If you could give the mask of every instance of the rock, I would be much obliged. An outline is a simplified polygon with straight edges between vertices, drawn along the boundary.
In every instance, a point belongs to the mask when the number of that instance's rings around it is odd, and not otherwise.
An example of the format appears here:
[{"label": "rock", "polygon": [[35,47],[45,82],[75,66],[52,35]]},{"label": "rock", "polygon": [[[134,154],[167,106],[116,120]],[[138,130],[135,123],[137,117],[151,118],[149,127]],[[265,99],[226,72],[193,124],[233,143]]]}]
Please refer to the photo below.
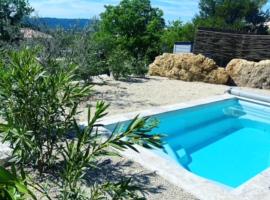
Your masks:
[{"label": "rock", "polygon": [[218,67],[214,61],[200,54],[196,55],[191,53],[181,54],[172,54],[164,53],[163,55],[156,57],[155,61],[149,67],[149,75],[166,77],[174,79],[177,79],[185,81],[200,81],[209,83],[222,84],[226,84],[229,78],[227,72],[222,68]]},{"label": "rock", "polygon": [[230,76],[232,80],[237,86],[244,87],[249,87],[265,89],[270,89],[270,60],[265,60],[258,62],[249,61],[242,59],[234,59],[230,61],[226,67],[226,71]]}]

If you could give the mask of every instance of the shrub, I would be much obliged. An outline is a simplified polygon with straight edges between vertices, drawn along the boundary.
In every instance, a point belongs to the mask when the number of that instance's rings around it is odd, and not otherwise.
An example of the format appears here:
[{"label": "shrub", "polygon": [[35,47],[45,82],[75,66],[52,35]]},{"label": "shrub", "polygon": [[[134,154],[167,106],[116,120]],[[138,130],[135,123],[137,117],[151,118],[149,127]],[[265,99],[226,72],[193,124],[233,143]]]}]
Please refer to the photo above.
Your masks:
[{"label": "shrub", "polygon": [[145,75],[147,71],[148,61],[143,57],[136,58],[130,55],[126,50],[116,49],[110,55],[108,59],[107,65],[109,66],[109,69],[115,79],[117,80],[121,78],[126,78],[131,75],[140,76],[145,76]]},{"label": "shrub", "polygon": [[92,77],[107,73],[107,75],[109,70],[104,56],[103,48],[104,44],[97,41],[93,38],[93,32],[92,27],[95,24],[91,24],[89,28],[81,30],[77,30],[76,28],[68,30],[59,29],[55,30],[45,30],[49,37],[30,39],[21,43],[21,46],[28,46],[34,48],[37,46],[41,47],[38,53],[39,60],[44,65],[45,69],[50,71],[52,66],[51,62],[57,61],[62,63],[62,66],[68,65],[71,63],[75,64],[77,67],[74,73],[74,79],[79,80],[83,80],[89,83]]},{"label": "shrub", "polygon": [[74,62],[78,67],[75,73],[78,79],[81,79],[87,82],[90,82],[93,76],[97,76],[103,74],[108,74],[109,76],[109,69],[104,57],[103,46],[103,44],[99,43],[96,41],[94,39],[91,32],[85,31],[81,32],[83,33],[78,34],[71,49],[73,51],[71,60],[72,60],[73,64]]},{"label": "shrub", "polygon": [[190,23],[187,23],[183,24],[183,22],[179,20],[175,20],[177,21],[173,21],[168,24],[167,27],[163,32],[162,38],[162,42],[163,52],[167,52],[172,53],[175,42],[193,42],[195,34],[195,29],[194,24]]},{"label": "shrub", "polygon": [[[37,61],[35,52],[27,49],[20,52],[12,53],[9,58],[2,59],[0,74],[0,98],[2,103],[1,114],[5,121],[0,128],[5,140],[11,144],[13,158],[9,161],[15,164],[17,169],[24,173],[25,169],[38,169],[40,178],[44,180],[46,174],[56,178],[57,191],[49,196],[47,191],[35,187],[38,191],[43,193],[49,198],[53,195],[58,199],[66,200],[71,199],[81,200],[89,199],[93,200],[104,199],[144,199],[140,192],[143,188],[138,187],[134,185],[132,179],[122,179],[119,181],[109,182],[100,182],[94,181],[89,190],[85,190],[85,174],[89,171],[93,171],[97,169],[97,162],[103,156],[119,156],[118,152],[128,148],[138,151],[133,144],[141,145],[147,148],[157,147],[161,147],[161,136],[150,134],[151,130],[156,126],[156,122],[146,118],[141,118],[137,117],[121,129],[117,129],[111,134],[107,135],[100,129],[104,126],[98,122],[107,114],[106,111],[109,105],[103,102],[97,102],[94,114],[92,116],[89,107],[87,126],[81,127],[75,119],[77,112],[77,105],[90,93],[90,87],[82,86],[72,81],[73,74],[75,69],[73,67],[67,71],[58,68],[52,73],[45,71],[43,65]],[[11,191],[23,195],[30,192],[26,189],[23,191],[15,186]],[[32,182],[29,176],[23,175],[23,181],[25,185],[29,182]],[[7,180],[12,182],[13,178],[9,176]],[[5,191],[0,189],[0,194]]]},{"label": "shrub", "polygon": [[132,185],[131,179],[127,179],[116,183],[108,182],[104,184],[97,184],[98,189],[99,191],[94,190],[90,193],[91,198],[87,198],[84,191],[78,186],[82,184],[83,177],[88,170],[95,170],[97,167],[98,159],[102,156],[109,155],[114,156],[119,154],[109,147],[112,147],[121,151],[129,147],[137,151],[133,145],[136,144],[149,148],[156,147],[161,147],[160,138],[159,134],[154,136],[149,134],[156,125],[155,121],[150,122],[148,118],[142,118],[136,117],[120,132],[117,128],[106,140],[99,128],[103,125],[96,123],[106,115],[106,110],[109,106],[103,102],[98,102],[95,111],[93,118],[90,114],[90,109],[88,112],[88,121],[87,126],[81,129],[75,120],[74,125],[75,139],[73,140],[66,141],[61,152],[64,159],[64,166],[62,175],[63,183],[61,193],[61,199],[95,199],[96,194],[98,191],[99,196],[109,196],[114,197],[111,199],[130,199],[128,198],[134,199],[138,198],[137,191],[141,189]]},{"label": "shrub", "polygon": [[129,55],[127,51],[116,49],[118,50],[114,50],[109,57],[108,61],[108,65],[110,69],[110,71],[115,79],[117,80],[120,78],[126,78],[131,73],[132,69],[132,59]]},{"label": "shrub", "polygon": [[76,108],[83,98],[89,95],[90,87],[82,86],[77,83],[72,82],[73,74],[75,68],[71,66],[66,72],[64,69],[58,69],[55,65],[56,72],[49,74],[44,67],[36,58],[36,53],[30,50],[22,50],[24,51],[12,53],[9,59],[0,66],[0,72],[1,76],[0,83],[0,95],[2,116],[7,123],[1,125],[2,132],[4,133],[4,141],[9,141],[13,150],[13,155],[18,159],[17,162],[25,164],[30,163],[36,165],[41,172],[45,166],[53,162],[53,154],[58,142],[61,142],[66,135],[66,130],[70,125],[76,113]]},{"label": "shrub", "polygon": [[132,58],[132,74],[136,76],[143,77],[144,77],[148,70],[148,68],[149,60],[146,58],[142,56],[140,56],[140,57],[136,59],[137,58]]},{"label": "shrub", "polygon": [[22,37],[20,33],[20,27],[23,20],[23,18],[28,16],[32,13],[33,9],[30,6],[27,0],[1,0],[0,3],[0,44],[2,40],[10,43],[14,42],[18,42]]}]

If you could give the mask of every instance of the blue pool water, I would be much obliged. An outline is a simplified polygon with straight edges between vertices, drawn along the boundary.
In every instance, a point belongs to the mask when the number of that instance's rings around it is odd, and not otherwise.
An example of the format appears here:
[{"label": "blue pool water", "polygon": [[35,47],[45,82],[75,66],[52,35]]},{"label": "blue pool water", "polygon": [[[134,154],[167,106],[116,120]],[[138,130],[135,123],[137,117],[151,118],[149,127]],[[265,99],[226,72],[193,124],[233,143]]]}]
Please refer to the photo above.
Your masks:
[{"label": "blue pool water", "polygon": [[204,105],[161,114],[155,116],[160,122],[159,126],[153,130],[153,133],[161,133],[166,134],[163,151],[189,171],[200,176],[225,185],[235,188],[247,181],[270,166],[270,107],[238,99],[231,99]]}]

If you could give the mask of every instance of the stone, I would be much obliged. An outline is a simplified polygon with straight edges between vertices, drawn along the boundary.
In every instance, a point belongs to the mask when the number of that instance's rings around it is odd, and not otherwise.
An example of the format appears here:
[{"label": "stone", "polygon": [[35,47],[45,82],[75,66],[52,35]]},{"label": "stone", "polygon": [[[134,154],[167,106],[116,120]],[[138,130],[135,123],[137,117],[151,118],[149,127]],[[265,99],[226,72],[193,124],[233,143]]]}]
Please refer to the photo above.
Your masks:
[{"label": "stone", "polygon": [[164,53],[163,55],[156,57],[155,61],[149,67],[149,75],[167,77],[173,79],[177,79],[185,81],[199,81],[209,83],[222,84],[226,84],[230,78],[224,68],[219,68],[213,60],[202,55],[201,54],[197,55],[190,53],[178,54],[174,54]]},{"label": "stone", "polygon": [[226,67],[226,70],[234,84],[240,87],[248,87],[264,89],[270,89],[270,60],[265,60],[258,62],[249,61],[242,59],[234,59],[230,61]]}]

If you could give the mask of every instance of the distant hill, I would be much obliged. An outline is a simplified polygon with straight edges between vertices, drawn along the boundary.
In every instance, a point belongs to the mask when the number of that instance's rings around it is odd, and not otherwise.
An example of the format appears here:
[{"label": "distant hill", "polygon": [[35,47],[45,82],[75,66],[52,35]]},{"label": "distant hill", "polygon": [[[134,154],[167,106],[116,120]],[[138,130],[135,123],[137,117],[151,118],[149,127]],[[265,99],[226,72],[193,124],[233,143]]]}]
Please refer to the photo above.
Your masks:
[{"label": "distant hill", "polygon": [[25,18],[25,23],[34,27],[44,27],[52,29],[61,28],[65,29],[78,28],[84,28],[92,23],[90,19],[73,19],[55,18],[27,18],[26,20]]}]

